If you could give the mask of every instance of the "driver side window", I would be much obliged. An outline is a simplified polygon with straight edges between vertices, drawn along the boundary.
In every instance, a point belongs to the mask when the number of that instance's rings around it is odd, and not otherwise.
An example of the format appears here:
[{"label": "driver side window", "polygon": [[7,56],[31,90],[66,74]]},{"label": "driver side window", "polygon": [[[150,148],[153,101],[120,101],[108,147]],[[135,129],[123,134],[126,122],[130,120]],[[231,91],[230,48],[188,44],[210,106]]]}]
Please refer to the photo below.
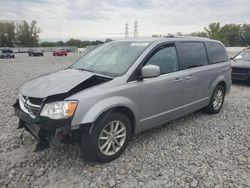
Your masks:
[{"label": "driver side window", "polygon": [[162,48],[153,53],[153,54],[149,60],[147,61],[145,65],[156,65],[160,67],[160,70],[161,74],[164,74],[173,72],[178,71],[178,63],[176,50],[174,46],[168,46],[163,48]]}]

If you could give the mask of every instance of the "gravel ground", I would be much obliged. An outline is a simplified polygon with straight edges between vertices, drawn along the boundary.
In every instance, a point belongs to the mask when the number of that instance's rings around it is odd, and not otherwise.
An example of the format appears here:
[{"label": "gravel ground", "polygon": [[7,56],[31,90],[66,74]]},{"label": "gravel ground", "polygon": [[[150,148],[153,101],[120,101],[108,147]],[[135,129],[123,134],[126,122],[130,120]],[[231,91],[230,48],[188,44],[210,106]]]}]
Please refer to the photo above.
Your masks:
[{"label": "gravel ground", "polygon": [[106,164],[86,163],[80,159],[79,146],[68,145],[57,148],[51,148],[45,151],[37,153],[32,152],[36,143],[28,133],[24,133],[24,142],[22,146],[19,138],[21,131],[16,129],[19,120],[13,114],[12,104],[14,103],[18,88],[26,81],[37,76],[65,68],[82,55],[73,53],[66,57],[54,57],[50,54],[45,54],[45,57],[29,57],[25,54],[18,54],[15,59],[7,60],[0,60],[0,158],[0,187],[84,187],[200,187],[250,187],[250,86],[243,84],[234,84],[226,100],[222,112],[216,115],[208,115],[202,112],[197,112],[152,130],[143,133],[133,138],[124,154],[116,160]]}]

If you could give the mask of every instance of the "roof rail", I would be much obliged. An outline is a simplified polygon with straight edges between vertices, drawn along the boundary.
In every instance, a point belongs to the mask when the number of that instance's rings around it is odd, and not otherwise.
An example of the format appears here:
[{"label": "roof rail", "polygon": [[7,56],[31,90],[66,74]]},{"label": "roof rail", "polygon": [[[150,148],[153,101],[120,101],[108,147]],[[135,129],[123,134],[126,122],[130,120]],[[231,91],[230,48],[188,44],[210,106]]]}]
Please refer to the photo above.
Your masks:
[{"label": "roof rail", "polygon": [[164,38],[171,38],[176,37],[172,34],[167,34],[169,35],[165,35]]}]

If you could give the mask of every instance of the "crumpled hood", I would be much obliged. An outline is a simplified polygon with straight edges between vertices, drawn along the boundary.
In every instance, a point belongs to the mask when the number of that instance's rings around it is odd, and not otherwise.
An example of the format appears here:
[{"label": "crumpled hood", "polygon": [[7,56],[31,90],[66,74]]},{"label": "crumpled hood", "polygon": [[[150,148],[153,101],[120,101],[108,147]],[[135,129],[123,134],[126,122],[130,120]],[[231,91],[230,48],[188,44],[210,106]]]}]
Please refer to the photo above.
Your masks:
[{"label": "crumpled hood", "polygon": [[64,93],[68,92],[70,90],[86,80],[93,76],[94,74],[90,72],[78,70],[70,69],[65,69],[67,70],[63,70],[43,76],[39,77],[27,82],[21,87],[19,91],[21,95],[37,98],[44,98],[48,96]]},{"label": "crumpled hood", "polygon": [[231,65],[233,66],[231,67],[240,68],[246,68],[250,69],[250,61],[232,61]]}]

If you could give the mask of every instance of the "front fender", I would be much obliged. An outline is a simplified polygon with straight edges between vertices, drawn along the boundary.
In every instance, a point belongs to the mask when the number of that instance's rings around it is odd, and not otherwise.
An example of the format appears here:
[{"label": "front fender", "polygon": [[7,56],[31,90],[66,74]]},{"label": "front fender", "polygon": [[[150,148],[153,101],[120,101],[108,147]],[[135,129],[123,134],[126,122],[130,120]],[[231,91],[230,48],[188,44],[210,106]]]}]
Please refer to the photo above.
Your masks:
[{"label": "front fender", "polygon": [[83,116],[82,119],[78,120],[72,121],[72,128],[75,126],[82,124],[85,124],[95,122],[100,115],[110,109],[116,107],[126,107],[130,109],[133,113],[135,118],[135,123],[137,124],[139,121],[139,114],[140,116],[139,110],[137,106],[131,99],[121,96],[117,96],[115,97],[110,97],[102,100],[93,105]]}]

